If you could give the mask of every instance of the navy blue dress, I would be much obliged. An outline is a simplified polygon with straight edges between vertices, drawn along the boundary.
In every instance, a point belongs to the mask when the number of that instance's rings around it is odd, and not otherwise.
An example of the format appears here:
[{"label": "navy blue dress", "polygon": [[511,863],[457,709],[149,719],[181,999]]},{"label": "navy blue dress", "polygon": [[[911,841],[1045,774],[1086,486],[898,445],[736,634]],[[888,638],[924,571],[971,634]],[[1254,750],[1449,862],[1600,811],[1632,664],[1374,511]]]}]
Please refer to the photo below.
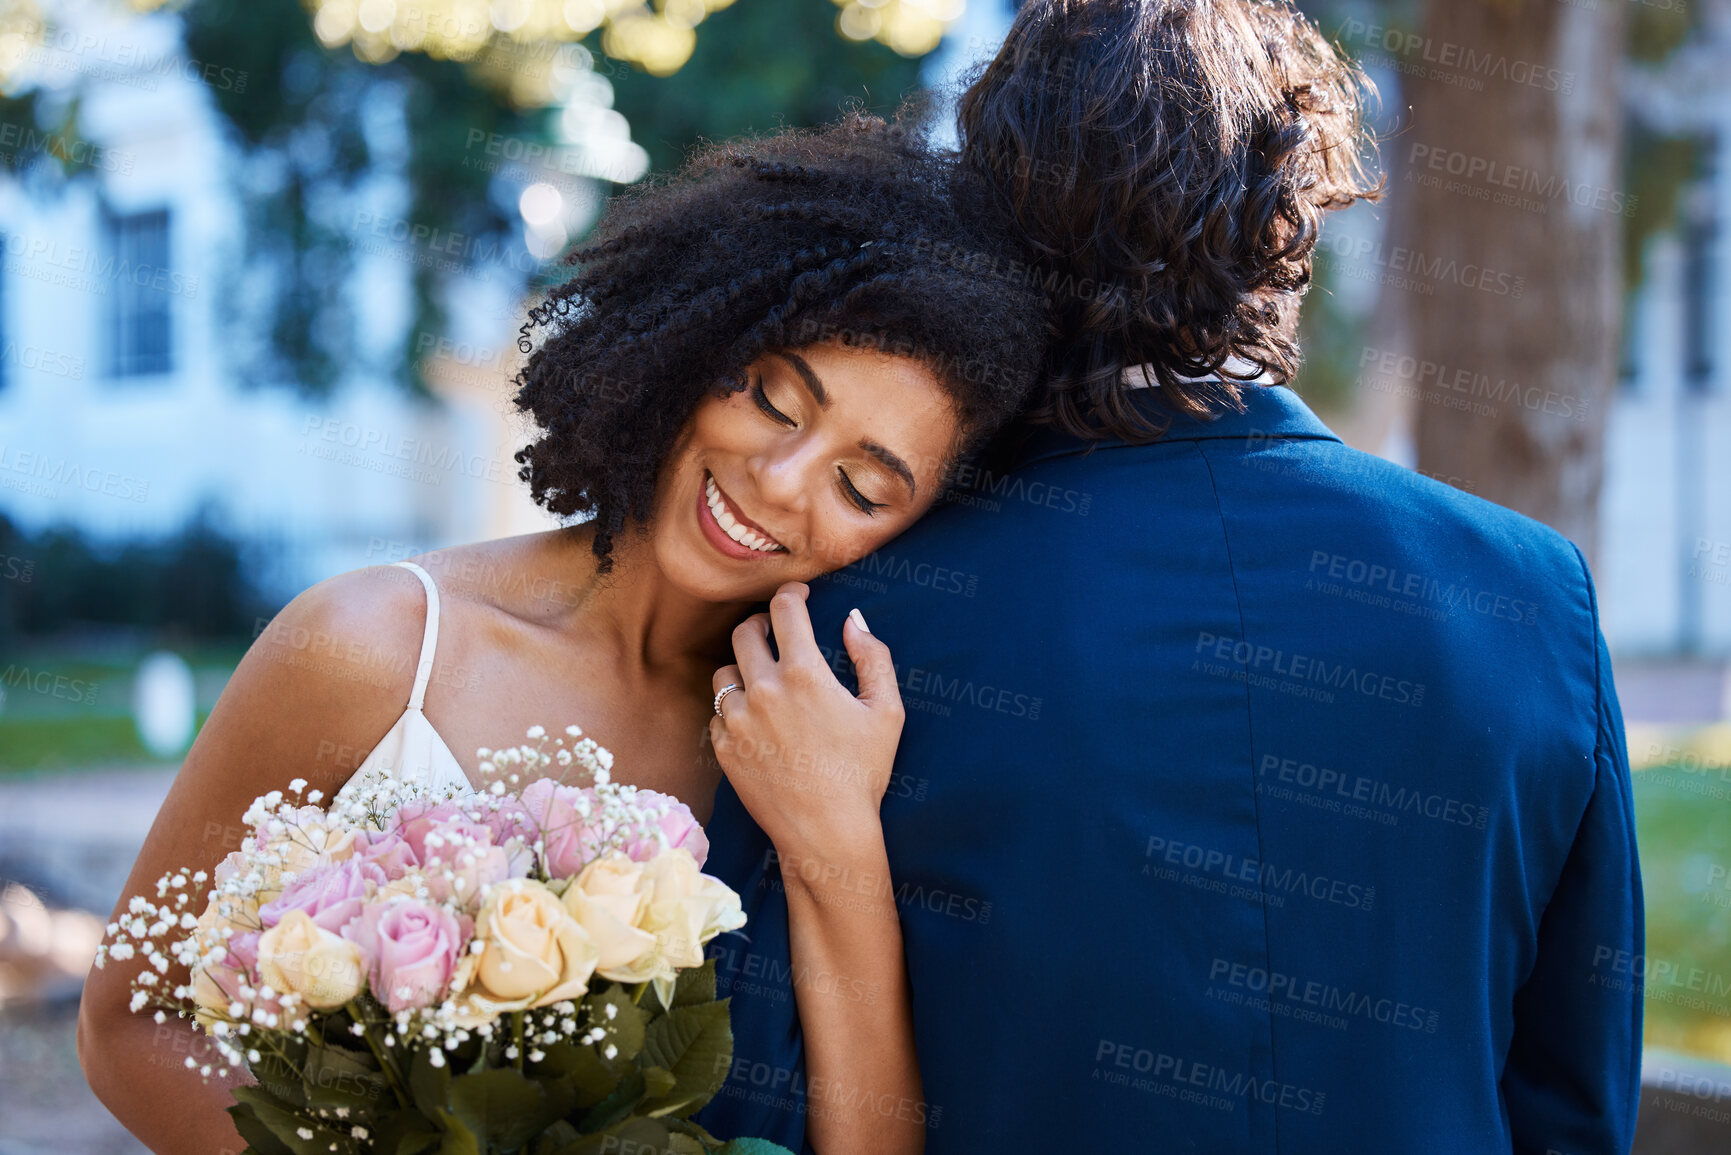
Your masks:
[{"label": "navy blue dress", "polygon": [[[1289,389],[1254,389],[1244,411],[1209,423],[1180,420],[1164,441],[1139,447],[1038,433],[1009,472],[983,474],[885,550],[815,584],[809,609],[838,671],[849,671],[839,625],[855,604],[892,650],[908,714],[895,776],[881,811],[905,938],[925,1102],[881,1106],[925,1119],[930,1154],[1038,1151],[1622,1155],[1632,1141],[1639,1087],[1643,915],[1625,742],[1590,576],[1576,547],[1538,523],[1343,445]],[[778,862],[726,784],[717,797],[709,868],[743,892],[749,925],[711,945],[733,1002],[737,1052],[730,1080],[702,1117],[719,1135],[763,1135],[800,1150],[807,1093]]]}]

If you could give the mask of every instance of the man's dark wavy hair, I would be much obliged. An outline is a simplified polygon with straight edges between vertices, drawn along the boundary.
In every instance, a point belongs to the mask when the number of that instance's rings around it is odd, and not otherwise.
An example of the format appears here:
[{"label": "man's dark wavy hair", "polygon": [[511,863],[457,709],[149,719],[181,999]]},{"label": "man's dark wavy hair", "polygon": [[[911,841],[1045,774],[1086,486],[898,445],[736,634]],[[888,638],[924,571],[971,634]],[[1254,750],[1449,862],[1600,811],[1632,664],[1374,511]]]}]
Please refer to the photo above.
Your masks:
[{"label": "man's dark wavy hair", "polygon": [[[595,514],[594,552],[608,573],[614,540],[630,524],[647,525],[661,468],[697,404],[706,395],[726,396],[746,388],[745,367],[762,353],[834,341],[917,358],[941,380],[962,426],[958,457],[1014,415],[1034,387],[1047,335],[1044,298],[1000,256],[1015,251],[983,188],[927,142],[912,105],[896,123],[854,113],[831,127],[703,146],[673,178],[615,197],[594,240],[565,257],[577,272],[532,309],[518,343],[529,358],[517,377],[516,407],[532,416],[540,435],[515,455],[535,500],[557,515]],[[547,330],[538,347],[530,336],[538,326]]]},{"label": "man's dark wavy hair", "polygon": [[1242,382],[1219,379],[1234,358],[1283,385],[1300,365],[1295,323],[1325,211],[1379,195],[1362,116],[1371,85],[1287,0],[1026,0],[999,52],[961,97],[958,112],[963,164],[991,182],[997,202],[1037,266],[1115,291],[1053,300],[1059,339],[1049,352],[1046,381],[1026,417],[1082,437],[1149,440],[1164,431],[1131,406],[1121,384],[1125,368],[1150,364],[1167,410],[1198,417],[1240,405]]}]

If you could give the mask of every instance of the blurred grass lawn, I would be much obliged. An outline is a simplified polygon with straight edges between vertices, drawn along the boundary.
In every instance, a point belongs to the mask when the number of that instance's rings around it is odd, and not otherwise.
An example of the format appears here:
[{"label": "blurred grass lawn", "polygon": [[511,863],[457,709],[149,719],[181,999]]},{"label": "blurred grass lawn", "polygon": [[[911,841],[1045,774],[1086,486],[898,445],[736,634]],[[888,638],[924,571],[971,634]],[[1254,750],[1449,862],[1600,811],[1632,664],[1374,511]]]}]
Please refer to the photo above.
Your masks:
[{"label": "blurred grass lawn", "polygon": [[1647,996],[1645,1004],[1645,1043],[1731,1063],[1731,756],[1731,726],[1721,725],[1667,742],[1669,758],[1634,774],[1634,800],[1646,911]]},{"label": "blurred grass lawn", "polygon": [[[104,646],[99,648],[39,648],[7,653],[0,662],[0,775],[122,765],[166,765],[175,761],[154,756],[141,743],[132,715],[133,678],[149,648]],[[193,670],[195,685],[195,726],[201,726],[244,650],[232,647],[177,649]]]}]

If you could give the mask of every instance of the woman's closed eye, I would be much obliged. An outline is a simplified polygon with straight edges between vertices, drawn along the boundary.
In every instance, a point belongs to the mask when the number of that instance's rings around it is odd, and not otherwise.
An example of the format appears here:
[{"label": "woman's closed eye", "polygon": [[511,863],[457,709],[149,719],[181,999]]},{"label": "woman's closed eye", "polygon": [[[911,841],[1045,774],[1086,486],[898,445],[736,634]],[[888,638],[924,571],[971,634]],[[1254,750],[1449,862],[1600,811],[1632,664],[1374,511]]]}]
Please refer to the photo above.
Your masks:
[{"label": "woman's closed eye", "polygon": [[751,391],[753,399],[759,409],[772,419],[785,426],[792,427],[798,424],[794,419],[776,407],[769,399],[760,379],[753,383]]},{"label": "woman's closed eye", "polygon": [[838,466],[837,471],[841,484],[846,495],[851,502],[870,516],[876,508],[880,508],[884,503],[874,502],[867,498],[857,489],[844,469]]}]

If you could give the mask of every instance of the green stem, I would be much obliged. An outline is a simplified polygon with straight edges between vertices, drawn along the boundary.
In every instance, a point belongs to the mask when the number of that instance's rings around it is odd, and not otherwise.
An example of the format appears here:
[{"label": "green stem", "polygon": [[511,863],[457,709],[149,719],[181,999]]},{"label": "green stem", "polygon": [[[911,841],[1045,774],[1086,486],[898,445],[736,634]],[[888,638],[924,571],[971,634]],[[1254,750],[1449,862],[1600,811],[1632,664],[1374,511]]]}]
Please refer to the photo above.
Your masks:
[{"label": "green stem", "polygon": [[402,1076],[396,1065],[388,1059],[383,1049],[374,1038],[370,1024],[363,1017],[358,1006],[352,1000],[345,1008],[357,1024],[361,1025],[363,1037],[384,1072],[388,1075],[392,1090],[402,1108],[408,1108],[410,1104],[402,1089]]}]

